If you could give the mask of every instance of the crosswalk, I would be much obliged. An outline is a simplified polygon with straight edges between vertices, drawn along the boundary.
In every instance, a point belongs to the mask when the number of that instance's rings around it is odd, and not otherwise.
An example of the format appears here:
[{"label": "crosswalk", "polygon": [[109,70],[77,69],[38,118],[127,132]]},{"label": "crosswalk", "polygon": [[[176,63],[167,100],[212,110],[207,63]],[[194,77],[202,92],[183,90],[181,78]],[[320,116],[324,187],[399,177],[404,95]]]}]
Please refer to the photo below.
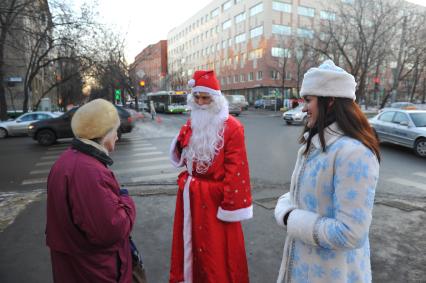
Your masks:
[{"label": "crosswalk", "polygon": [[[141,137],[136,134],[132,134],[125,137],[122,142],[117,143],[116,150],[111,156],[115,163],[110,168],[121,183],[142,183],[147,182],[152,183],[171,182],[176,180],[179,171],[171,165],[168,155],[168,148],[169,142],[167,138],[162,144],[153,144],[153,141]],[[29,172],[27,177],[21,183],[22,186],[34,186],[45,187],[47,181],[47,177],[53,164],[57,160],[61,153],[69,147],[71,143],[67,142],[49,147],[34,165],[33,169]]]}]

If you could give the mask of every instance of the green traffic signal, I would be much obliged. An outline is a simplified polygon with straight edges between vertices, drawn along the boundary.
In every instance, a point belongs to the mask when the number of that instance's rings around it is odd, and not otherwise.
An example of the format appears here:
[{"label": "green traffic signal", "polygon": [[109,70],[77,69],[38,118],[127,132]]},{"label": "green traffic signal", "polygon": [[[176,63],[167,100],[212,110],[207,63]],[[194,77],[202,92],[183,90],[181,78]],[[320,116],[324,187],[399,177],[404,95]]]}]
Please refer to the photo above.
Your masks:
[{"label": "green traffic signal", "polygon": [[115,89],[115,98],[116,100],[120,100],[121,96],[121,90],[119,89]]}]

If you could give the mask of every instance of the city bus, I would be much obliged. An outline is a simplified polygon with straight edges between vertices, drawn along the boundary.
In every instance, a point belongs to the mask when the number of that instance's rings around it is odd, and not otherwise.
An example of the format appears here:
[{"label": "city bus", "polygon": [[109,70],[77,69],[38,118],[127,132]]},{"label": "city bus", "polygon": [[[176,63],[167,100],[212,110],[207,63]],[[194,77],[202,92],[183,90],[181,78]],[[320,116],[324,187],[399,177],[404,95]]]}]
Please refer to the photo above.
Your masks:
[{"label": "city bus", "polygon": [[186,92],[182,91],[161,91],[153,93],[147,93],[147,105],[150,105],[150,102],[153,101],[156,112],[169,113],[182,113],[187,111],[187,96]]}]

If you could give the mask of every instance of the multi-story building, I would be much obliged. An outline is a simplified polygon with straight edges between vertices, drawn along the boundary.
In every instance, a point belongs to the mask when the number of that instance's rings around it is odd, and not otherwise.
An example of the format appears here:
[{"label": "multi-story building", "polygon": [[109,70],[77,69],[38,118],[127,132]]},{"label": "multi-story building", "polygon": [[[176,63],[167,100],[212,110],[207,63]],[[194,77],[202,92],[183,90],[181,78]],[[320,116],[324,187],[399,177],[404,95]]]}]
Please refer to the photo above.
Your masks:
[{"label": "multi-story building", "polygon": [[296,51],[295,46],[307,39],[313,38],[314,28],[322,20],[332,19],[336,15],[324,6],[325,1],[313,0],[222,0],[213,1],[185,22],[168,33],[168,42],[169,74],[177,76],[191,76],[195,70],[204,69],[214,69],[217,73],[221,83],[222,92],[229,94],[244,94],[251,103],[258,97],[271,94],[280,93],[284,86],[286,97],[296,94],[301,74],[298,63],[303,55],[303,47]]},{"label": "multi-story building", "polygon": [[[39,70],[30,83],[28,81],[28,76],[35,70],[31,67],[41,54],[46,50],[47,42],[44,42],[39,35],[45,33],[48,26],[52,24],[52,17],[47,0],[35,0],[37,1],[28,2],[27,7],[20,12],[17,12],[23,4],[23,1],[16,1],[15,6],[17,7],[12,11],[18,13],[15,20],[7,33],[4,52],[4,60],[2,68],[4,76],[4,88],[7,106],[8,110],[21,110],[23,106],[24,96],[26,90],[28,94],[28,108],[32,109],[43,95],[52,99],[57,99],[56,91],[51,91],[46,95],[45,93],[53,83],[55,79],[55,67],[53,63],[47,67]],[[8,6],[11,1],[9,0],[4,3]],[[40,46],[37,50],[34,46]],[[34,50],[39,51],[36,54]]]},{"label": "multi-story building", "polygon": [[[166,89],[167,75],[167,40],[162,40],[157,43],[150,45],[144,49],[135,57],[135,61],[131,64],[130,69],[130,75],[137,84],[140,80],[145,80],[145,90],[154,92],[160,90]],[[140,91],[139,84],[138,85],[138,91]]]}]

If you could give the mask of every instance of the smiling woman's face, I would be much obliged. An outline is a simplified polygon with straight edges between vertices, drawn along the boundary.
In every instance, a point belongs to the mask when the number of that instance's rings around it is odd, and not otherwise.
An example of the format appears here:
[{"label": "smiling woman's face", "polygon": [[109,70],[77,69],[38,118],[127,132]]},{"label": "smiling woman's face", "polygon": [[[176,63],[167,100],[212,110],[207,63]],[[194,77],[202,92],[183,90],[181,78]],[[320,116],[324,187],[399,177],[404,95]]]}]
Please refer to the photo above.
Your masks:
[{"label": "smiling woman's face", "polygon": [[307,113],[308,120],[307,121],[307,127],[312,128],[315,126],[318,116],[318,97],[309,95],[304,97],[305,103],[303,108],[302,111]]}]

